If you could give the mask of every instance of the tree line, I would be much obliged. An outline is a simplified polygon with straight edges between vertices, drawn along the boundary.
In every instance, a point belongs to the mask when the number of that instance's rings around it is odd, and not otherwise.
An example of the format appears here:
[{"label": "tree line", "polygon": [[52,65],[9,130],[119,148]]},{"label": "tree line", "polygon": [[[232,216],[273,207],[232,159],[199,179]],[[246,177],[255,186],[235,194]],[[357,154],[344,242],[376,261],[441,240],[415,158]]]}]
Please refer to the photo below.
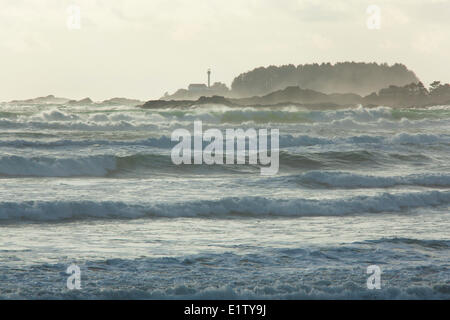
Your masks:
[{"label": "tree line", "polygon": [[405,65],[397,63],[390,66],[386,63],[379,64],[375,63],[351,62],[340,62],[335,64],[328,63],[316,64],[318,63],[300,65],[296,66],[292,64],[280,66],[259,67],[251,71],[240,74],[233,81],[231,86],[233,96],[238,97],[261,96],[291,86],[296,86],[326,93],[356,93],[362,95],[370,94],[370,93],[392,85],[400,86],[419,81],[413,71],[407,69]]}]

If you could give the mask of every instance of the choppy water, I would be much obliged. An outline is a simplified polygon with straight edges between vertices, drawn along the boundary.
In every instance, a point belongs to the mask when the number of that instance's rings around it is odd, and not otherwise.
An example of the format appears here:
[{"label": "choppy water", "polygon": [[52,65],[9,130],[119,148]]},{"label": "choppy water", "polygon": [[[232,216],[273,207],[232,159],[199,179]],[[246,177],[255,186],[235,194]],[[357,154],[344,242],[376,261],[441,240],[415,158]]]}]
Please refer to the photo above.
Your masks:
[{"label": "choppy water", "polygon": [[[313,111],[296,107],[234,109],[217,105],[188,109],[146,110],[121,106],[82,106],[14,105],[2,104],[0,113],[0,298],[332,298],[450,298],[450,130],[450,106],[417,109],[365,108]],[[280,130],[280,170],[277,176],[261,176],[258,165],[173,165],[170,156],[172,130],[179,128],[193,129],[193,120],[202,120],[204,128],[276,128]],[[67,290],[65,269],[74,262],[81,268],[81,290]],[[382,270],[380,291],[366,289],[366,267],[377,264]]]}]

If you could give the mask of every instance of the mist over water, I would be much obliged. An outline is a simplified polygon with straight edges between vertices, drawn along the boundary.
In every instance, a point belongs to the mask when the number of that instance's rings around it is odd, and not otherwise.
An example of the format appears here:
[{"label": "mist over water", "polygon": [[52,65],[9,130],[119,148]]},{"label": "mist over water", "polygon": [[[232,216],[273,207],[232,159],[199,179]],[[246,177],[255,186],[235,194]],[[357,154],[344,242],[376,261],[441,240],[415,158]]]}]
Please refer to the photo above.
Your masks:
[{"label": "mist over water", "polygon": [[[0,266],[1,281],[0,298],[314,298],[450,298],[449,258],[450,154],[450,106],[402,109],[384,107],[311,110],[295,106],[274,108],[232,108],[220,105],[210,105],[181,109],[144,109],[126,106],[3,105],[0,114]],[[280,131],[280,166],[278,176],[262,177],[258,165],[174,165],[169,155],[175,143],[170,140],[173,129],[184,128],[193,131],[193,120],[202,120],[204,130],[211,128],[274,128]],[[74,262],[82,269],[83,291],[67,291],[65,269]],[[382,270],[382,290],[369,291],[366,287],[366,266],[379,265]],[[33,283],[38,278],[42,282],[38,288]]]}]

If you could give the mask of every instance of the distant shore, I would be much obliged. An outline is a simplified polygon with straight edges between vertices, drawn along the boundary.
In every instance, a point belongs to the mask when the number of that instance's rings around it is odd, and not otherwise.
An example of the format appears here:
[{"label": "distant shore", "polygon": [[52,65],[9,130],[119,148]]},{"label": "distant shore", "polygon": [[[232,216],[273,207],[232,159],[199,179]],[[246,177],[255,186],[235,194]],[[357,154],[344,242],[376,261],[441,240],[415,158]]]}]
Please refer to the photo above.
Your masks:
[{"label": "distant shore", "polygon": [[350,106],[354,106],[375,107],[379,106],[400,107],[423,107],[437,105],[450,105],[450,86],[447,85],[443,86],[446,90],[442,90],[443,94],[436,95],[423,88],[421,83],[417,84],[413,83],[403,87],[391,86],[376,93],[363,97],[354,93],[340,94],[327,94],[312,90],[295,87],[288,87],[282,90],[276,91],[264,96],[258,96],[246,98],[228,98],[221,96],[203,96],[195,100],[150,100],[141,105],[142,108],[150,109],[165,108],[187,108],[195,106],[210,104],[218,104],[230,107],[283,107],[292,105],[306,107],[311,109],[338,108],[346,108]]}]

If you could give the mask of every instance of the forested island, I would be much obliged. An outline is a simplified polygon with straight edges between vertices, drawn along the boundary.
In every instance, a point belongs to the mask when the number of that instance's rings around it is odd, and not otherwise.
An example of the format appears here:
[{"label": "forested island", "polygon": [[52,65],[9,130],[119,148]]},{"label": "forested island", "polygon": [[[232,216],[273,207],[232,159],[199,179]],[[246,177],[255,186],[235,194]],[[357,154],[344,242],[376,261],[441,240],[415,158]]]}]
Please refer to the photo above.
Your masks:
[{"label": "forested island", "polygon": [[216,95],[231,98],[246,98],[256,96],[263,96],[290,87],[299,87],[303,89],[308,89],[328,94],[337,93],[354,93],[360,95],[366,95],[391,85],[402,86],[412,83],[418,83],[419,80],[413,71],[409,70],[405,65],[396,63],[391,66],[384,64],[356,62],[341,62],[336,64],[326,63],[318,64],[290,65],[259,67],[239,75],[233,79],[230,90],[224,83],[216,82],[210,86],[203,84],[192,84],[186,89],[180,89],[171,95],[166,93],[162,100],[195,100],[203,96],[211,96]]},{"label": "forested island", "polygon": [[375,63],[351,62],[341,62],[334,64],[328,63],[316,64],[318,63],[294,66],[293,64],[280,66],[259,67],[251,71],[240,74],[233,81],[231,87],[231,94],[237,97],[259,96],[263,95],[292,86],[296,86],[305,89],[309,89],[325,93],[353,93],[361,95],[366,95],[391,85],[402,86],[411,83],[419,82],[419,80],[413,71],[407,69],[405,65],[397,63],[390,66],[386,63],[380,64]]},{"label": "forested island", "polygon": [[408,69],[405,65],[397,63],[392,65],[372,63],[354,62],[340,62],[335,64],[327,63],[318,64],[292,65],[260,67],[241,74],[233,79],[230,90],[223,83],[216,83],[211,88],[205,87],[194,90],[180,89],[172,95],[167,94],[159,100],[152,100],[145,103],[143,108],[180,107],[186,107],[211,103],[223,104],[230,106],[268,106],[294,104],[313,106],[327,106],[334,107],[354,105],[376,106],[381,105],[400,107],[423,106],[437,104],[450,104],[450,85],[435,81],[427,88],[418,78],[413,71]]}]

